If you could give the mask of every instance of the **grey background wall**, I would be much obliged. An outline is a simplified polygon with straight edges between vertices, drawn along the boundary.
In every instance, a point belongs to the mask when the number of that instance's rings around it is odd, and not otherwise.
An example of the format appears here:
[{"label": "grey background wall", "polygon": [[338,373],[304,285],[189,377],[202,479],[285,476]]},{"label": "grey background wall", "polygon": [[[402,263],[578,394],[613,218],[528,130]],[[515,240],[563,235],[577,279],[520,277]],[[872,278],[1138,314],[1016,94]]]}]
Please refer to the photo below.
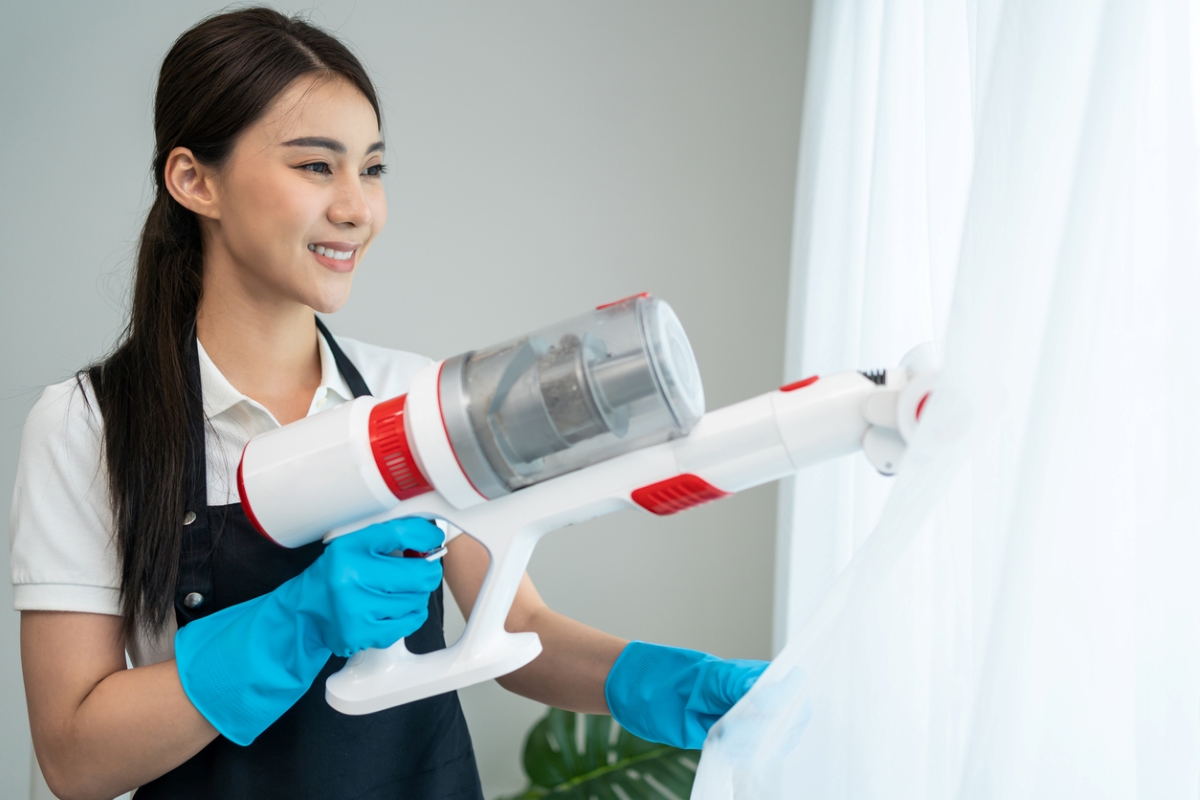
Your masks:
[{"label": "grey background wall", "polygon": [[[441,357],[505,338],[638,291],[649,290],[671,301],[689,331],[702,369],[711,409],[768,389],[780,381],[795,168],[807,33],[808,0],[757,2],[342,2],[327,1],[303,10],[351,43],[376,79],[385,106],[390,224],[357,278],[353,300],[329,322],[341,334]],[[150,194],[151,102],[158,63],[176,35],[220,5],[207,2],[4,2],[0,3],[0,307],[0,502],[8,509],[22,421],[43,385],[63,379],[112,345],[122,324],[133,246]],[[768,486],[676,517],[659,519],[627,512],[552,535],[539,547],[529,570],[552,607],[619,635],[705,649],[726,656],[769,657],[776,489]],[[519,756],[525,732],[542,708],[488,684],[462,691],[488,796],[522,787]],[[43,792],[30,753],[11,588],[4,577],[0,592],[0,795],[20,799]],[[8,548],[0,548],[2,573],[8,575]]]}]

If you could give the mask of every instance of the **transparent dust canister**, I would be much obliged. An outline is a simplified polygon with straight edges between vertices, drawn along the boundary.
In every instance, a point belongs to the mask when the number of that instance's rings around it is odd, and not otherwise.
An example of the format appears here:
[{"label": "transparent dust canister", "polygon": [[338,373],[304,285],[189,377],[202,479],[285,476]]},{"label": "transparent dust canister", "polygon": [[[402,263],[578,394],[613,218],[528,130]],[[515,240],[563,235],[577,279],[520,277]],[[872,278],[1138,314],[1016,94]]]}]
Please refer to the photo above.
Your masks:
[{"label": "transparent dust canister", "polygon": [[473,486],[489,499],[629,452],[687,434],[705,411],[703,388],[691,346],[677,316],[666,302],[641,294],[488,349],[469,352],[446,361],[438,381],[443,417],[455,455]]}]

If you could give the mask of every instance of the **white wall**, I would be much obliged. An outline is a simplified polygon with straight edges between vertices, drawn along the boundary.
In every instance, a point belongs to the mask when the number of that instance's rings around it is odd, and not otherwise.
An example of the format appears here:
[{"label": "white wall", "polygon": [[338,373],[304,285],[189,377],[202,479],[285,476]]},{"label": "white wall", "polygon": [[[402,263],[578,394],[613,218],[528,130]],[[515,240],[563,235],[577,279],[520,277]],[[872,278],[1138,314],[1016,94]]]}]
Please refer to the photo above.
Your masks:
[{"label": "white wall", "polygon": [[[323,1],[312,17],[352,43],[376,79],[385,106],[391,221],[358,278],[354,298],[330,323],[336,332],[442,357],[514,335],[637,291],[650,290],[671,301],[689,331],[700,362],[711,409],[768,389],[779,382],[808,2],[591,2],[426,3]],[[6,346],[0,371],[0,495],[7,504],[22,421],[42,385],[62,379],[112,345],[121,324],[133,244],[150,194],[151,103],[157,64],[175,36],[218,5],[204,2],[3,2],[0,11],[0,333]],[[625,513],[552,535],[542,543],[530,566],[535,581],[552,607],[619,635],[700,648],[728,656],[767,657],[770,652],[775,490],[770,486],[670,519]],[[541,708],[489,684],[462,692],[488,796],[522,787],[519,756],[524,733]],[[0,579],[0,791],[5,799],[28,797],[29,745],[10,586]]]}]

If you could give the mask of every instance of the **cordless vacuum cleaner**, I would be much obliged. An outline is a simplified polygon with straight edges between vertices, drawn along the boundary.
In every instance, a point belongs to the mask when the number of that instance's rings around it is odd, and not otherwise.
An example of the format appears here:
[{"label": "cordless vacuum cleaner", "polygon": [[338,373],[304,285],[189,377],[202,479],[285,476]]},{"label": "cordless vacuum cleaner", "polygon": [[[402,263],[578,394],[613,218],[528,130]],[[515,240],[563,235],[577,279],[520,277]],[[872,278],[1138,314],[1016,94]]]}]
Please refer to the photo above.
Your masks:
[{"label": "cordless vacuum cleaner", "polygon": [[446,649],[415,656],[402,640],[387,649],[360,651],[325,684],[328,703],[345,714],[366,714],[495,678],[531,662],[542,649],[536,632],[508,633],[503,626],[534,546],[545,533],[629,507],[665,516],[792,474],[802,467],[862,449],[879,472],[894,474],[936,380],[926,349],[918,348],[896,369],[812,377],[707,414],[701,380],[690,344],[676,315],[665,302],[642,293],[520,338],[432,364],[415,374],[408,394],[386,400],[364,397],[260,435],[249,441],[238,468],[238,486],[245,514],[266,537],[290,549],[389,519],[416,516],[448,522],[451,537],[461,530],[479,540],[490,552],[490,567],[460,640]]}]

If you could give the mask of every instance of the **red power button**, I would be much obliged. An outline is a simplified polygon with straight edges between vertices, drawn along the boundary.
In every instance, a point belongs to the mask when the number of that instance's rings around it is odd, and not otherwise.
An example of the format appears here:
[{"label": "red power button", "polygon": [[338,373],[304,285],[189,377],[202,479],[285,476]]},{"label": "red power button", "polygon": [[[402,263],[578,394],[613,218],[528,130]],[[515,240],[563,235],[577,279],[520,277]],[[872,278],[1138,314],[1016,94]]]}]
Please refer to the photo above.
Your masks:
[{"label": "red power button", "polygon": [[632,492],[631,497],[637,504],[656,515],[671,515],[698,505],[729,496],[731,494],[713,486],[698,476],[688,473],[684,473],[663,481],[640,488]]}]

